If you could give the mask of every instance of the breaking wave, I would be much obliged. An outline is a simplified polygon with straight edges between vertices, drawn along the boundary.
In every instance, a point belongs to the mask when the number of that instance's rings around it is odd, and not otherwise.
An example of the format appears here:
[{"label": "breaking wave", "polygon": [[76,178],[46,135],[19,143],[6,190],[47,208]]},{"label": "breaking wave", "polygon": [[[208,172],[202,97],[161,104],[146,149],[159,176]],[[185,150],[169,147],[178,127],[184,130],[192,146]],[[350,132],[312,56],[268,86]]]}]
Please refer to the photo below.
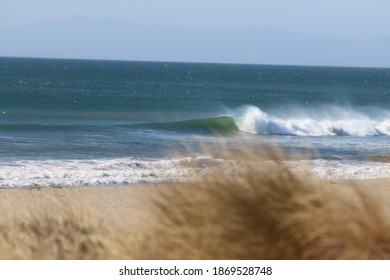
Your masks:
[{"label": "breaking wave", "polygon": [[171,131],[179,133],[202,134],[218,134],[227,135],[241,132],[253,134],[268,135],[320,136],[371,136],[390,135],[390,112],[386,112],[378,110],[364,111],[334,107],[325,107],[314,109],[310,111],[304,110],[298,111],[293,114],[290,112],[281,116],[268,113],[255,106],[249,105],[222,115],[205,118],[184,120],[165,122],[158,122],[131,124],[110,124],[96,125],[86,124],[76,125],[50,124],[46,125],[32,124],[0,124],[0,130],[6,132],[12,132],[16,131],[25,132],[48,131],[86,131],[93,132],[118,127],[125,129],[145,129],[165,131]]},{"label": "breaking wave", "polygon": [[328,108],[329,112],[318,112],[316,117],[308,115],[305,116],[301,115],[283,118],[270,115],[264,112],[260,108],[253,106],[247,106],[242,108],[235,115],[235,121],[239,130],[247,133],[268,135],[272,134],[277,135],[316,136],[330,136],[334,135],[341,136],[367,136],[390,135],[390,118],[385,116],[381,118],[375,119],[366,114],[360,112],[356,112],[352,110]]},{"label": "breaking wave", "polygon": [[135,126],[151,129],[166,130],[179,132],[198,133],[208,133],[229,134],[241,131],[247,133],[265,135],[284,135],[307,136],[369,136],[390,135],[390,113],[384,113],[379,117],[374,118],[367,113],[356,111],[352,109],[346,109],[334,107],[322,108],[314,110],[310,113],[303,111],[281,117],[266,113],[256,106],[246,106],[225,115],[214,117],[173,122],[167,122],[139,124]]}]

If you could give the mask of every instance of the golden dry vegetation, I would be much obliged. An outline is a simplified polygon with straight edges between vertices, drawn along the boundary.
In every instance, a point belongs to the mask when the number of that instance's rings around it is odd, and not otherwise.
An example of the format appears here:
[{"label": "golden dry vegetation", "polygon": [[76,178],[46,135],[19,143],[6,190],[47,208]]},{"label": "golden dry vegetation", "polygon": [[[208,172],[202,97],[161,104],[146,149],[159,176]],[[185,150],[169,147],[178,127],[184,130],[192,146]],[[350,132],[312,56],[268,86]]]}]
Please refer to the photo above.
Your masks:
[{"label": "golden dry vegetation", "polygon": [[154,187],[152,191],[131,199],[140,199],[137,208],[140,219],[131,219],[135,214],[133,207],[121,208],[119,214],[102,215],[98,205],[91,206],[86,197],[70,198],[40,195],[28,209],[7,203],[8,199],[4,195],[0,200],[0,259],[7,259],[390,259],[390,225],[388,217],[384,213],[380,203],[355,185],[346,185],[336,188],[326,181],[316,180],[307,175],[294,174],[272,151],[271,161],[268,155],[267,164],[256,165],[252,162],[263,160],[263,156],[255,156],[252,150],[238,153],[226,153],[225,156],[235,159],[234,171],[214,167],[212,175],[193,183]]}]

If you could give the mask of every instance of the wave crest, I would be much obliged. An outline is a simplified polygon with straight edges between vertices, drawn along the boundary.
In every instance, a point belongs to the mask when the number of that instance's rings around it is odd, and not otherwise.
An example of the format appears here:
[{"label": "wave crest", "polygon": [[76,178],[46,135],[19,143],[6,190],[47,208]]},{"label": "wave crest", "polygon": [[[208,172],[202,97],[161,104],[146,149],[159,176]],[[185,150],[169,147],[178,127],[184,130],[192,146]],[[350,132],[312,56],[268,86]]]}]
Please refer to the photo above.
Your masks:
[{"label": "wave crest", "polygon": [[257,107],[253,106],[247,106],[240,109],[235,116],[236,123],[239,130],[248,133],[270,135],[270,134],[281,135],[312,136],[330,136],[334,135],[343,136],[367,136],[390,135],[390,119],[384,118],[380,120],[376,120],[363,113],[345,110],[338,110],[339,114],[333,114],[333,117],[325,117],[321,119],[316,119],[309,116],[302,116],[286,118],[281,118],[267,114]]}]

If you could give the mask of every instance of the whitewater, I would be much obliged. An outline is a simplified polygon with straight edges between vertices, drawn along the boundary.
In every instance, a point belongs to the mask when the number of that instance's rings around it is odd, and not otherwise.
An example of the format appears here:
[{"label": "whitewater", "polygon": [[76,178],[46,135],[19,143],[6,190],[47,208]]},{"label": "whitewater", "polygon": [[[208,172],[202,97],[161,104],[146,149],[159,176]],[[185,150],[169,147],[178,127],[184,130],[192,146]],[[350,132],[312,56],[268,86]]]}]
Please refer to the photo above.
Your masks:
[{"label": "whitewater", "polygon": [[373,136],[390,135],[390,116],[388,112],[384,112],[378,117],[377,115],[375,119],[368,115],[350,108],[346,109],[332,106],[319,108],[315,113],[300,112],[300,116],[278,117],[268,114],[255,106],[246,106],[240,110],[239,114],[233,115],[235,119],[237,126],[241,131],[248,133],[270,135],[268,134],[283,135],[310,136]]},{"label": "whitewater", "polygon": [[[234,175],[234,162],[220,158],[214,158],[195,156],[190,157],[156,160],[151,160],[128,158],[89,160],[32,160],[0,162],[0,188],[27,187],[39,187],[52,186],[56,187],[73,186],[102,186],[106,185],[117,186],[147,184],[156,184],[176,182],[195,182],[201,178],[207,178],[213,174],[211,167],[217,167],[225,172],[226,176]],[[346,161],[317,159],[313,160],[287,161],[285,163],[295,174],[310,174],[316,178],[329,180],[350,179],[366,179],[389,178],[390,170],[390,163],[350,160]]]}]

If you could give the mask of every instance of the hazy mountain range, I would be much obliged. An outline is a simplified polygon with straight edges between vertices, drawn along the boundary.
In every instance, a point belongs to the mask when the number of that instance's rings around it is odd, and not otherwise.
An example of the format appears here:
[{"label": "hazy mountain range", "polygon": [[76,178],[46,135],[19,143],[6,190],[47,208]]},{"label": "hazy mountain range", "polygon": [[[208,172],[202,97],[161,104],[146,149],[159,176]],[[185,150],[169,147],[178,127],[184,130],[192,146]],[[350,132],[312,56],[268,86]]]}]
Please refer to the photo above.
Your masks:
[{"label": "hazy mountain range", "polygon": [[0,56],[36,57],[101,59],[130,60],[211,62],[236,63],[272,64],[319,65],[390,67],[390,36],[366,39],[346,39],[295,33],[269,28],[190,28],[186,27],[178,28],[143,26],[132,24],[126,21],[110,19],[104,20],[93,19],[85,17],[73,17],[67,19],[45,22],[29,26],[10,29],[0,29]]}]

